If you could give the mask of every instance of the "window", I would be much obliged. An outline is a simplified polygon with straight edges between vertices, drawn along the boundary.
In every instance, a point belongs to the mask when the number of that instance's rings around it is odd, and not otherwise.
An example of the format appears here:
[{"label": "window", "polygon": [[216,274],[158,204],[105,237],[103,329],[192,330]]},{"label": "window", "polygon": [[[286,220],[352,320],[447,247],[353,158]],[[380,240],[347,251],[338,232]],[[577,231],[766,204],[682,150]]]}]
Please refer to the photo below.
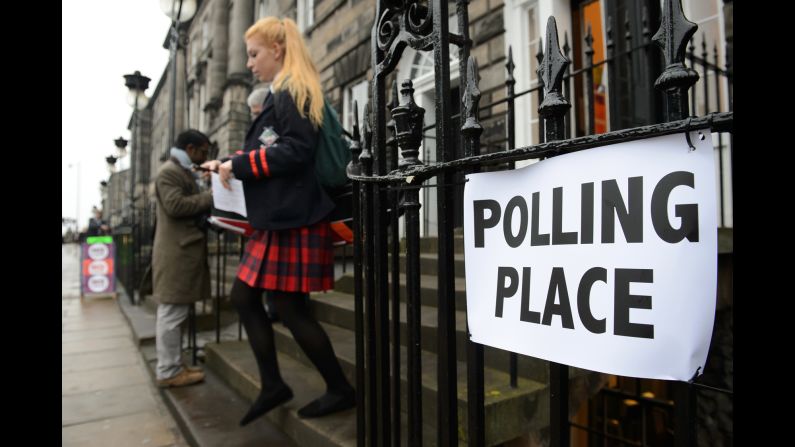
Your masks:
[{"label": "window", "polygon": [[208,126],[206,114],[203,109],[207,102],[207,94],[206,83],[201,83],[199,89],[199,100],[197,110],[198,120],[199,124],[198,129],[201,131],[205,132],[209,126]]},{"label": "window", "polygon": [[195,67],[199,63],[201,46],[200,44],[201,40],[201,33],[197,32],[193,37],[190,42],[190,56],[189,67]]},{"label": "window", "polygon": [[[537,71],[538,63],[536,56],[539,49],[539,38],[546,27],[546,17],[540,18],[544,13],[539,11],[540,7],[536,0],[506,0],[505,21],[506,31],[505,40],[506,44],[505,51],[507,57],[509,44],[512,51],[514,63],[515,92],[522,92],[538,86],[539,82]],[[532,92],[515,99],[515,146],[519,147],[538,143],[540,139],[540,125],[538,113],[538,92]],[[559,37],[563,34],[565,20],[561,20],[562,13],[556,15]],[[516,168],[532,164],[535,160],[516,161]]]},{"label": "window", "polygon": [[[703,1],[692,1],[683,3],[684,12],[688,20],[698,25],[698,29],[688,46],[687,54],[692,43],[694,47],[694,53],[699,59],[703,58],[703,44],[706,40],[707,60],[710,65],[715,65],[715,50],[717,48],[718,66],[725,67],[725,37],[723,31],[723,16],[720,5],[714,0],[707,0]],[[726,81],[721,84],[721,103],[719,106],[715,93],[714,72],[708,71],[707,75],[709,88],[709,104],[705,106],[705,99],[703,95],[704,66],[699,60],[693,65],[688,58],[685,64],[699,73],[699,82],[693,86],[696,90],[695,115],[699,116],[711,112],[728,110],[727,98],[728,98]],[[695,106],[691,103],[691,109]]]},{"label": "window", "polygon": [[297,0],[297,12],[296,14],[297,18],[296,22],[300,31],[304,32],[311,27],[314,23],[314,0]]},{"label": "window", "polygon": [[[539,85],[539,79],[537,70],[539,65],[536,55],[539,50],[539,43],[538,20],[536,16],[536,7],[532,6],[527,9],[527,27],[525,35],[525,42],[527,46],[527,53],[529,56],[529,65],[530,83],[531,87]],[[535,144],[540,143],[540,137],[541,131],[539,125],[538,104],[538,95],[531,93],[529,98],[530,106],[530,118],[531,138],[530,143]]]},{"label": "window", "polygon": [[210,32],[209,25],[208,16],[205,16],[202,22],[201,31],[201,50],[204,51],[209,46],[210,42]]},{"label": "window", "polygon": [[[354,112],[356,113],[361,131],[361,127],[363,123],[363,112],[365,104],[368,99],[368,88],[369,84],[366,80],[352,84],[345,88],[344,95],[342,124],[344,129],[349,132],[352,132],[354,120]],[[354,111],[353,106],[355,100],[358,108]]]}]

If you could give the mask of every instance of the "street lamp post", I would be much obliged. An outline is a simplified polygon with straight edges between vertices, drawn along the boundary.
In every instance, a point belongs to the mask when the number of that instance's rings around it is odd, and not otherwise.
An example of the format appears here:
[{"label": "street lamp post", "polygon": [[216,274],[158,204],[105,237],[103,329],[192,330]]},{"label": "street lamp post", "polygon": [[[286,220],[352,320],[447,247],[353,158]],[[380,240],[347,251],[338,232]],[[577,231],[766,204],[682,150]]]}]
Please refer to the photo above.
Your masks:
[{"label": "street lamp post", "polygon": [[167,15],[171,20],[169,49],[170,53],[171,84],[170,93],[170,105],[169,118],[168,139],[167,144],[174,144],[175,132],[176,100],[177,56],[177,52],[179,40],[179,29],[180,23],[188,21],[192,18],[196,11],[196,0],[160,0],[160,7],[163,13]]},{"label": "street lamp post", "polygon": [[117,138],[119,139],[114,140],[114,141],[116,148],[116,158],[123,158],[127,153],[126,147],[128,143],[128,140],[127,140],[122,137]]},{"label": "street lamp post", "polygon": [[135,215],[135,185],[136,157],[140,152],[140,137],[138,134],[138,112],[145,107],[147,103],[147,99],[144,93],[148,86],[150,78],[142,75],[138,70],[129,75],[124,75],[126,87],[129,89],[128,102],[133,108],[133,121],[132,140],[135,144],[130,150],[130,215],[132,244],[130,268],[130,275],[128,278],[129,285],[127,285],[128,293],[133,301],[136,269],[136,246],[139,238],[137,234],[138,227]]},{"label": "street lamp post", "polygon": [[80,161],[76,161],[74,165],[69,163],[70,168],[74,166],[76,167],[76,197],[75,220],[75,234],[79,236],[79,214],[80,192]]},{"label": "street lamp post", "polygon": [[115,164],[118,158],[112,155],[105,158],[107,165],[108,171],[112,174],[116,172],[116,168]]},{"label": "street lamp post", "polygon": [[103,219],[109,223],[109,218],[107,218],[106,204],[107,202],[107,187],[108,183],[103,179],[100,183],[100,199],[102,214]]}]

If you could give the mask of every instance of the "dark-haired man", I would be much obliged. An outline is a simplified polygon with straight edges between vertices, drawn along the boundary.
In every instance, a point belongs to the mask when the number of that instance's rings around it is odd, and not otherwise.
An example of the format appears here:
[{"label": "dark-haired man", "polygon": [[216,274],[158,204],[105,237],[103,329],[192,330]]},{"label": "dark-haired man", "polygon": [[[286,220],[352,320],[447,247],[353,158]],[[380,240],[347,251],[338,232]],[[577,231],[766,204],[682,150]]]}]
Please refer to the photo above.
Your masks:
[{"label": "dark-haired man", "polygon": [[181,326],[188,316],[188,309],[194,302],[210,296],[210,278],[207,260],[206,233],[199,220],[211,210],[212,196],[209,191],[200,192],[197,173],[192,170],[192,164],[201,164],[206,160],[210,145],[209,137],[196,130],[190,129],[180,133],[174,146],[170,150],[170,157],[159,169],[156,180],[157,223],[152,257],[153,297],[158,303],[156,325],[156,341],[157,359],[156,374],[158,387],[175,387],[193,384],[204,380],[202,369],[187,367],[181,358]]}]

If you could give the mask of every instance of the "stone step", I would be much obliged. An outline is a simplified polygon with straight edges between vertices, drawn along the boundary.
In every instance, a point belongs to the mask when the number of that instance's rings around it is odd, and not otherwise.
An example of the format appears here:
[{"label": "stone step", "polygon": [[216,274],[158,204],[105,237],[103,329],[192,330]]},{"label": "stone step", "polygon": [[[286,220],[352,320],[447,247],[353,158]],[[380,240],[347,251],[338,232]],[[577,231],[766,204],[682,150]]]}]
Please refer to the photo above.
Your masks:
[{"label": "stone step", "polygon": [[[438,297],[438,281],[437,276],[429,275],[420,275],[421,305],[426,306],[437,307]],[[465,278],[461,277],[454,278],[455,292],[455,309],[465,309],[466,305]],[[354,286],[353,273],[349,272],[341,276],[335,283],[334,290],[341,293],[354,294]],[[400,274],[400,297],[404,302],[406,298],[406,274]],[[391,278],[389,288],[391,289]]]},{"label": "stone step", "polygon": [[[204,447],[223,446],[266,445],[276,447],[293,447],[298,446],[273,423],[266,421],[250,424],[244,427],[239,427],[239,420],[249,407],[251,402],[239,395],[218,377],[212,370],[205,368],[205,381],[199,384],[180,388],[160,389],[159,392],[186,439],[191,445]],[[153,346],[141,350],[148,368],[151,378],[155,380],[156,357]]]},{"label": "stone step", "polygon": [[[420,249],[421,253],[438,253],[438,237],[434,236],[420,237]],[[454,253],[459,254],[464,254],[464,240],[462,232],[461,234],[454,234],[453,239]],[[406,239],[402,238],[400,241],[400,248],[403,253],[406,249]]]},{"label": "stone step", "polygon": [[[420,253],[420,262],[419,271],[425,275],[438,275],[438,255],[435,253]],[[456,253],[454,256],[454,266],[455,276],[458,278],[464,278],[465,274],[464,253]],[[406,273],[406,252],[401,252],[399,259],[399,269],[400,273]],[[389,258],[390,266],[388,267],[391,271],[392,256],[390,254]]]},{"label": "stone step", "polygon": [[[351,446],[355,444],[355,410],[349,410],[321,418],[304,420],[296,417],[296,410],[322,393],[325,387],[322,379],[315,369],[307,364],[307,360],[295,359],[281,349],[283,339],[279,338],[276,345],[279,350],[278,359],[282,375],[295,393],[295,398],[289,403],[272,411],[267,417],[278,424],[298,445],[329,446]],[[520,379],[520,387],[515,389],[505,386],[491,386],[496,381],[492,371],[486,369],[485,374],[485,394],[487,429],[486,437],[487,445],[495,445],[515,438],[530,431],[535,431],[548,424],[547,395],[546,387],[539,383]],[[225,342],[220,344],[208,343],[205,347],[208,367],[213,369],[233,388],[253,402],[259,392],[259,378],[255,361],[247,342]],[[435,401],[435,365],[432,361],[435,356],[423,352],[423,418],[424,422],[423,435],[426,445],[435,445],[435,422],[436,418]],[[465,436],[466,430],[466,372],[464,366],[459,363],[458,400],[458,432]],[[401,410],[405,412],[406,379],[401,383]],[[338,358],[344,345],[331,334]],[[404,365],[402,376],[406,377]],[[403,445],[406,439],[404,428]],[[347,362],[341,357],[342,364]]]},{"label": "stone step", "polygon": [[[201,310],[201,304],[197,305],[196,322],[196,328],[197,332],[214,331],[217,326],[217,318],[216,314],[212,308],[208,308],[205,312]],[[222,307],[220,318],[221,327],[223,327],[238,321],[238,316],[235,310],[225,309]]]},{"label": "stone step", "polygon": [[156,303],[149,297],[141,301],[141,305],[132,305],[126,294],[115,299],[122,313],[128,322],[131,330],[133,341],[140,347],[155,344],[155,313]]},{"label": "stone step", "polygon": [[[331,324],[351,331],[355,330],[354,296],[336,292],[312,293],[311,307],[315,316],[319,321]],[[421,322],[421,349],[431,352],[436,354],[438,346],[438,335],[437,308],[429,306],[421,306],[420,310]],[[548,363],[542,360],[520,355],[517,359],[517,376],[545,383],[548,379]],[[510,364],[510,352],[504,351],[486,346],[484,350],[484,360],[487,367],[508,373]],[[462,311],[456,311],[456,356],[458,361],[466,361],[466,313]],[[407,345],[406,305],[401,303],[400,310],[400,330],[401,344]],[[390,337],[392,330],[390,325]]]},{"label": "stone step", "polygon": [[[355,409],[343,411],[320,418],[303,419],[298,417],[297,410],[322,394],[326,389],[321,377],[314,368],[308,367],[282,353],[277,353],[281,374],[293,391],[294,397],[291,401],[272,410],[264,417],[275,424],[299,446],[330,447],[354,446],[356,442],[356,420]],[[205,347],[207,367],[217,373],[221,379],[249,402],[253,402],[259,394],[260,390],[259,376],[255,360],[247,341],[234,342],[208,343]],[[241,411],[239,418],[245,413]]]},{"label": "stone step", "polygon": [[[502,413],[511,409],[515,410],[535,403],[536,392],[545,387],[542,383],[519,377],[517,389],[510,387],[508,374],[487,367],[484,371],[484,388],[486,396],[486,420],[505,420],[499,428],[492,427],[486,437],[495,443],[507,441],[521,435],[523,427],[529,427],[532,421],[510,413]],[[436,378],[437,366],[437,357],[434,353],[423,350],[421,354],[422,372],[422,381],[423,417],[432,427],[436,427],[437,383]],[[355,383],[355,336],[353,331],[327,324],[321,323],[332,341],[335,352],[350,383]],[[313,368],[312,364],[292,337],[290,331],[281,324],[275,324],[274,331],[278,350],[298,360],[308,368]],[[461,426],[466,427],[466,363],[458,361],[457,366],[458,394],[458,409]],[[406,363],[407,350],[401,346],[401,407],[406,409],[407,395]]]},{"label": "stone step", "polygon": [[[277,352],[278,363],[283,377],[293,390],[294,398],[288,403],[273,410],[264,417],[269,421],[278,423],[299,445],[311,445],[320,447],[335,446],[352,447],[356,445],[356,414],[354,409],[316,419],[302,420],[296,415],[297,410],[323,393],[325,389],[322,378],[314,368],[309,368],[300,362],[281,352]],[[260,389],[258,374],[254,360],[247,342],[225,342],[221,344],[208,343],[207,369],[221,372],[216,374],[224,379],[225,383],[250,402],[256,398]],[[423,433],[424,445],[435,445],[436,432],[434,427],[423,423]],[[407,433],[407,416],[404,411],[401,415],[402,433]],[[404,434],[401,445],[407,447],[407,440]]]},{"label": "stone step", "polygon": [[[132,329],[133,338],[139,346],[155,344],[157,304],[150,296],[136,306],[129,304],[128,300],[117,300]],[[217,318],[214,310],[215,306],[215,298],[209,298],[204,306],[202,301],[195,303],[196,313],[196,327],[198,332],[215,330]],[[238,316],[228,299],[221,299],[221,327],[238,321]]]}]

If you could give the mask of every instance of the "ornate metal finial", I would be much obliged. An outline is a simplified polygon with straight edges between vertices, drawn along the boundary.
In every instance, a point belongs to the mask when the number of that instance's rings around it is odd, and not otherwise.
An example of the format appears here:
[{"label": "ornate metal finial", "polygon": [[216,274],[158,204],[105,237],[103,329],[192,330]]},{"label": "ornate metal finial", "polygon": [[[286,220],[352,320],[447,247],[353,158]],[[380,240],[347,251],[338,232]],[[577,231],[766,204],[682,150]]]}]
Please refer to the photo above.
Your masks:
[{"label": "ornate metal finial", "polygon": [[571,105],[560,93],[563,75],[570,62],[561,52],[558,41],[556,22],[553,16],[550,16],[547,23],[546,34],[547,48],[545,58],[538,70],[539,76],[543,81],[545,95],[539,107],[539,113],[544,119],[545,142],[564,138],[564,115]]},{"label": "ornate metal finial", "polygon": [[562,48],[563,50],[563,54],[568,60],[569,56],[570,48],[568,41],[568,33],[564,31],[564,44]]},{"label": "ornate metal finial", "polygon": [[652,39],[658,45],[663,49],[667,67],[678,63],[682,63],[684,58],[684,45],[693,35],[699,27],[685,18],[682,9],[681,0],[664,0],[663,9],[663,15],[659,29]]},{"label": "ornate metal finial", "polygon": [[663,51],[666,62],[666,68],[655,83],[655,87],[667,91],[671,89],[680,88],[686,89],[693,85],[699,78],[697,73],[693,70],[684,66],[685,47],[687,43],[699,27],[685,18],[682,9],[681,0],[663,0],[663,12],[660,27],[652,39]]},{"label": "ornate metal finial", "polygon": [[353,140],[350,146],[350,150],[352,155],[351,160],[346,169],[346,173],[349,175],[361,175],[360,155],[362,151],[362,146],[360,136],[358,117],[358,105],[356,100],[354,100],[353,105],[354,114],[353,119],[354,120],[353,127]]},{"label": "ornate metal finial", "polygon": [[479,155],[479,136],[484,131],[478,120],[479,104],[481,96],[481,92],[478,87],[479,78],[478,65],[475,57],[470,55],[467,61],[467,81],[464,96],[464,111],[466,118],[464,125],[462,127],[462,132],[470,142],[467,145],[467,152],[466,156]]},{"label": "ornate metal finial", "polygon": [[648,13],[647,6],[644,5],[642,9],[642,27],[643,43],[646,44],[650,43],[651,33],[649,26]]},{"label": "ornate metal finial", "polygon": [[556,114],[555,112],[560,107],[568,108],[570,106],[566,100],[560,94],[561,85],[564,72],[570,62],[561,52],[559,45],[557,31],[556,22],[553,16],[549,16],[546,32],[547,51],[545,56],[537,71],[544,84],[545,97],[543,103],[539,106],[539,110],[542,115]]},{"label": "ornate metal finial", "polygon": [[543,38],[539,36],[538,49],[538,50],[536,54],[536,58],[539,65],[540,66],[541,65],[544,58],[543,45]]},{"label": "ornate metal finial", "polygon": [[363,149],[359,157],[359,161],[363,167],[364,175],[371,176],[372,174],[372,169],[373,161],[371,149],[372,146],[371,109],[369,101],[365,104],[364,111],[364,121],[363,126],[364,142]]},{"label": "ornate metal finial", "polygon": [[590,22],[587,27],[587,31],[586,35],[584,39],[586,44],[585,53],[588,59],[588,65],[593,65],[593,56],[595,52],[593,46],[594,39],[593,38]]},{"label": "ornate metal finial", "polygon": [[413,85],[410,79],[403,80],[401,91],[401,100],[402,104],[392,110],[392,116],[395,122],[396,133],[396,137],[403,158],[399,163],[399,168],[404,169],[409,166],[422,164],[418,159],[420,142],[421,144],[425,109],[416,105],[413,98]]},{"label": "ornate metal finial", "polygon": [[512,55],[512,47],[513,46],[509,45],[509,52],[506,64],[505,64],[507,71],[506,85],[511,86],[516,83],[513,73],[515,68],[515,66]]},{"label": "ornate metal finial", "polygon": [[707,61],[707,44],[706,37],[705,33],[702,33],[702,59],[703,57],[705,64]]},{"label": "ornate metal finial", "polygon": [[715,65],[716,68],[719,67],[719,57],[718,53],[717,44],[715,43],[713,47],[713,50]]}]

